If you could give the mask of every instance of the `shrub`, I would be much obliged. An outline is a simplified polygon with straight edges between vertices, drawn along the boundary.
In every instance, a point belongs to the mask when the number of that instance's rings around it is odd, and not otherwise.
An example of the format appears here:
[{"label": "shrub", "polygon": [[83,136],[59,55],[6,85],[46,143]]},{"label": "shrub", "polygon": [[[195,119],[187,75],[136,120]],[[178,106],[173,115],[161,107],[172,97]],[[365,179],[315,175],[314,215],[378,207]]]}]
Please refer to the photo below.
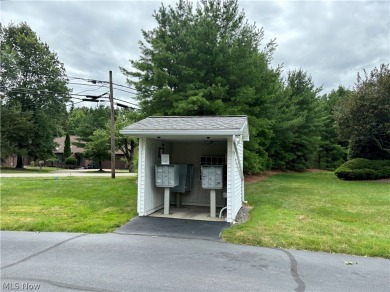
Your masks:
[{"label": "shrub", "polygon": [[390,160],[372,160],[361,158],[356,158],[346,162],[339,167],[335,170],[335,174],[338,178],[348,180],[371,180],[385,178],[390,178]]},{"label": "shrub", "polygon": [[66,165],[76,165],[77,161],[78,160],[74,157],[71,156],[64,159],[66,160],[64,161]]}]

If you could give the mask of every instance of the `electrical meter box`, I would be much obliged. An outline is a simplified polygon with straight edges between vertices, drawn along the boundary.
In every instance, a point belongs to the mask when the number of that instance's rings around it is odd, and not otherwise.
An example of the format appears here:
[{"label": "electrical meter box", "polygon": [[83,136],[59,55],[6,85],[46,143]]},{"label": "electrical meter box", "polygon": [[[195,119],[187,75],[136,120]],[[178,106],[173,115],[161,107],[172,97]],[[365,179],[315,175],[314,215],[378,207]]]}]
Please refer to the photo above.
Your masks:
[{"label": "electrical meter box", "polygon": [[160,187],[171,188],[175,187],[179,185],[180,172],[180,168],[179,165],[175,165],[171,164],[165,165],[167,164],[161,165],[155,165],[155,181],[156,187]]},{"label": "electrical meter box", "polygon": [[204,165],[202,166],[201,167],[202,187],[204,189],[222,189],[223,187],[223,166],[221,165]]}]

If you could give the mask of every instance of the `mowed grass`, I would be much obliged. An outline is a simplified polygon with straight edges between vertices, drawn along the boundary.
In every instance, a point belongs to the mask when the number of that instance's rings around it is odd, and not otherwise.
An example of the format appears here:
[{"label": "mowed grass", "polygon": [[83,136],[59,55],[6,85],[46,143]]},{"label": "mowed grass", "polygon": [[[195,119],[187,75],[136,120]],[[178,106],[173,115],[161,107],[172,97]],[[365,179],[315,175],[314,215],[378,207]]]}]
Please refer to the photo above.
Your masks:
[{"label": "mowed grass", "polygon": [[62,177],[58,178],[1,178],[1,216],[0,225],[2,230],[47,231],[56,231],[75,232],[98,233],[111,232],[129,220],[136,215],[136,187],[135,178],[119,177],[115,179],[96,177]]},{"label": "mowed grass", "polygon": [[328,252],[390,258],[390,184],[386,182],[370,182],[344,181],[337,179],[333,173],[329,172],[305,173],[281,174],[269,178],[263,182],[249,183],[245,185],[246,198],[253,208],[250,214],[250,220],[243,224],[233,226],[224,232],[223,237],[228,242],[253,245]]},{"label": "mowed grass", "polygon": [[11,168],[0,168],[0,173],[49,173],[57,170],[57,168],[53,167],[42,167],[41,169],[38,167],[25,167],[21,169]]}]

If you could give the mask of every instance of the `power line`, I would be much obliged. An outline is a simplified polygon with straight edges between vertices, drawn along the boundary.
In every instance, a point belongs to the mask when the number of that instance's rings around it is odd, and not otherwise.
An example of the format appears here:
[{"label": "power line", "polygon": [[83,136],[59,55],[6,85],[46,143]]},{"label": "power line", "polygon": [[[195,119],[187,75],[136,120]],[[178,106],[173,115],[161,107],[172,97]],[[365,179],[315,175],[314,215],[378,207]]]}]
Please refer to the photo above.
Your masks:
[{"label": "power line", "polygon": [[[97,86],[94,84],[99,83],[104,83],[109,84],[109,81],[94,79],[90,78],[78,77],[74,76],[70,76],[65,73],[64,75],[60,75],[57,77],[61,78],[65,78],[64,77],[72,79],[81,80],[94,83],[90,86]],[[52,72],[40,70],[28,69],[24,69],[23,67],[23,72],[36,73],[44,74],[48,74],[52,73]],[[124,85],[115,83],[111,83],[114,85],[125,88],[129,89],[136,90],[136,88],[129,86]],[[16,65],[14,68],[19,69]],[[71,83],[69,82],[68,82],[69,84]]]},{"label": "power line", "polygon": [[[66,77],[74,79],[83,80],[88,82],[92,82],[93,84],[100,83],[104,83],[109,84],[109,81],[93,79],[89,78],[77,77],[73,76],[65,75]],[[127,86],[115,83],[112,83],[112,84],[117,86],[122,87],[129,89],[136,90],[134,87]]]}]

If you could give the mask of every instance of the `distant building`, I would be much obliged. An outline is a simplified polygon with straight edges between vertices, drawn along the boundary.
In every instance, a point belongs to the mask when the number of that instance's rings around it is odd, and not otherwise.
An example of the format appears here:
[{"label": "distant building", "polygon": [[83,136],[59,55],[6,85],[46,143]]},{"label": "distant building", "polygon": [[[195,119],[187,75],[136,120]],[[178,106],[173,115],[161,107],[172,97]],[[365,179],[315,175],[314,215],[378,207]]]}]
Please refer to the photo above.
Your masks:
[{"label": "distant building", "polygon": [[[71,149],[72,156],[76,158],[77,162],[76,166],[86,168],[99,168],[98,161],[89,160],[84,157],[84,149],[76,144],[83,143],[83,141],[81,141],[79,136],[70,135]],[[65,136],[54,138],[54,142],[58,145],[54,153],[60,165],[62,166],[66,157],[64,157],[64,152]],[[115,165],[116,169],[126,169],[127,167],[126,163],[122,159],[125,155],[120,151],[116,151],[116,160]],[[111,160],[103,160],[102,163],[102,168],[107,169],[111,168]],[[49,166],[56,166],[56,162],[49,163],[47,162],[45,163]]]},{"label": "distant building", "polygon": [[[76,144],[83,143],[78,136],[70,135],[71,147],[71,155],[77,159],[76,167],[85,168],[99,168],[99,162],[84,158],[84,149]],[[64,136],[53,139],[56,145],[56,147],[53,154],[56,159],[50,159],[45,162],[45,166],[54,167],[63,167],[65,158],[64,156],[64,152],[65,136]],[[128,169],[127,165],[125,161],[123,161],[124,155],[119,149],[116,153],[116,160],[115,165],[116,169]],[[15,155],[11,155],[2,163],[2,167],[16,167],[17,156]],[[106,160],[102,162],[102,168],[107,169],[111,168],[111,160]],[[28,157],[23,158],[24,165],[29,166],[33,160],[32,158]]]}]

